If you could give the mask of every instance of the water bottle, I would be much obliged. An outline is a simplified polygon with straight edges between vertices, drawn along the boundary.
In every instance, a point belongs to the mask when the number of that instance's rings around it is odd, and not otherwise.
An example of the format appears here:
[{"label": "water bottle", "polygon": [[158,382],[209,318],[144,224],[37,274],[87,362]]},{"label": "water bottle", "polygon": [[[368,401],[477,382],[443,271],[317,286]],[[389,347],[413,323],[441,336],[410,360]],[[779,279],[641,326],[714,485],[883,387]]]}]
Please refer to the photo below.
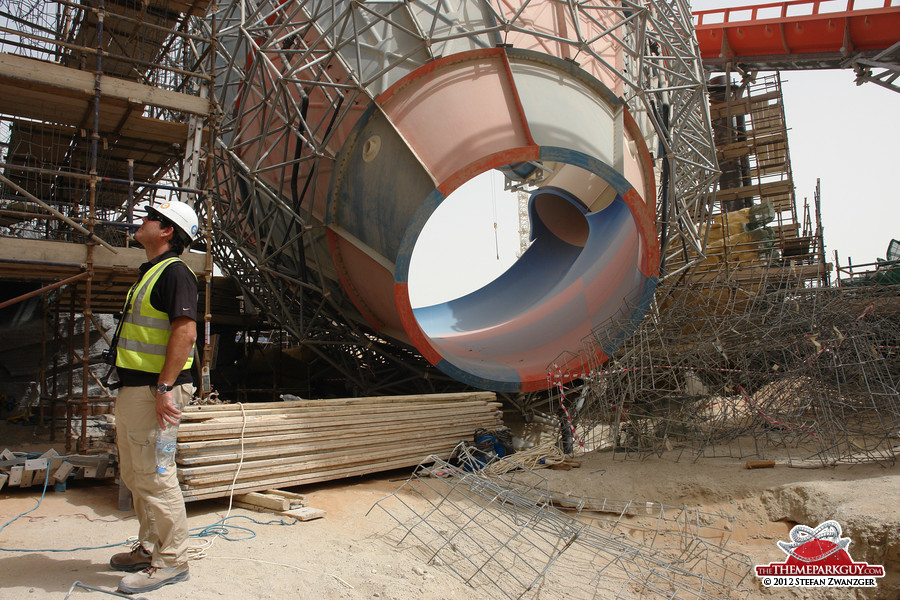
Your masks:
[{"label": "water bottle", "polygon": [[[164,427],[158,433],[155,450],[157,471],[158,474],[164,474],[168,469],[174,465],[175,459],[176,447],[178,428],[178,423],[173,424],[166,422]],[[180,410],[181,408],[176,402],[175,406]]]}]

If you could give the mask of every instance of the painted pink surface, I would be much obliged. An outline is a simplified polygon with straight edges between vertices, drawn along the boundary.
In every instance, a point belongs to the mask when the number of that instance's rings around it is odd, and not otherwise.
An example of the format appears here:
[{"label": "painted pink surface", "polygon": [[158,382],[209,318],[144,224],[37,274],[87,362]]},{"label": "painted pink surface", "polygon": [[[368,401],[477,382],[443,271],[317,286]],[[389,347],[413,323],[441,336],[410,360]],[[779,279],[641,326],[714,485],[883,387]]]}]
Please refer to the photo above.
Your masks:
[{"label": "painted pink surface", "polygon": [[[476,158],[513,148],[529,145],[529,139],[516,103],[515,92],[511,85],[502,55],[496,54],[455,64],[443,64],[439,70],[427,70],[415,76],[380,104],[385,112],[437,183],[442,182]],[[466,115],[465,119],[458,118],[462,112]]]},{"label": "painted pink surface", "polygon": [[[341,281],[351,300],[361,313],[374,328],[402,341],[408,341],[395,302],[393,287],[394,277],[392,272],[374,260],[349,241],[346,240],[329,228],[329,240],[332,250],[332,257],[339,269]],[[354,282],[364,282],[365,288],[357,289]]]},{"label": "painted pink surface", "polygon": [[[557,57],[576,61],[580,67],[601,81],[617,95],[621,95],[625,89],[622,80],[591,55],[583,52],[578,52],[569,45],[550,39],[554,37],[563,37],[574,38],[579,30],[585,39],[592,40],[591,46],[593,51],[600,55],[604,61],[620,71],[623,67],[621,46],[608,37],[595,40],[613,22],[613,18],[605,17],[604,12],[597,10],[590,13],[594,20],[582,17],[577,25],[572,21],[564,3],[560,2],[532,2],[523,8],[522,3],[517,1],[501,0],[499,4],[503,11],[504,16],[510,19],[518,13],[519,17],[518,22],[525,24],[534,31],[548,36],[510,31],[504,40],[515,47],[542,52]],[[618,21],[620,17],[616,15],[614,20]]]}]

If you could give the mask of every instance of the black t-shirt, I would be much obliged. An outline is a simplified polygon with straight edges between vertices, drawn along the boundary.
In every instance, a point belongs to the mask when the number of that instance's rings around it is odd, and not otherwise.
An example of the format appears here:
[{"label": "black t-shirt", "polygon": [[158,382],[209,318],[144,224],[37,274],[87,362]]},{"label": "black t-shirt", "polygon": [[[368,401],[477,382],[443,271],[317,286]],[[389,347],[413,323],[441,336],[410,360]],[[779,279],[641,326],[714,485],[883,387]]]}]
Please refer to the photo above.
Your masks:
[{"label": "black t-shirt", "polygon": [[[195,321],[197,317],[198,289],[196,277],[182,261],[176,261],[165,267],[151,291],[150,300],[152,307],[167,314],[171,323],[177,317],[189,317]],[[122,386],[134,386],[147,385],[155,387],[158,382],[158,374],[117,367],[117,372]],[[153,266],[166,259],[177,255],[173,252],[167,252],[140,266],[141,278]],[[173,385],[194,382],[190,370],[182,370]]]}]

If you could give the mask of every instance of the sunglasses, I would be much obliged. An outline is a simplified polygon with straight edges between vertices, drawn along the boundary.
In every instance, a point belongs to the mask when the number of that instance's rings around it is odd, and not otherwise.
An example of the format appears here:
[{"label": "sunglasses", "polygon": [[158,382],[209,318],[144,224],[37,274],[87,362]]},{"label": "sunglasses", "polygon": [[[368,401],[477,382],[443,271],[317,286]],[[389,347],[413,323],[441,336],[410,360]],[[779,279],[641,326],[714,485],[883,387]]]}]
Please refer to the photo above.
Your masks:
[{"label": "sunglasses", "polygon": [[149,221],[155,221],[160,223],[162,227],[167,227],[172,225],[168,220],[161,216],[157,214],[153,213],[148,213],[144,218],[144,220]]}]

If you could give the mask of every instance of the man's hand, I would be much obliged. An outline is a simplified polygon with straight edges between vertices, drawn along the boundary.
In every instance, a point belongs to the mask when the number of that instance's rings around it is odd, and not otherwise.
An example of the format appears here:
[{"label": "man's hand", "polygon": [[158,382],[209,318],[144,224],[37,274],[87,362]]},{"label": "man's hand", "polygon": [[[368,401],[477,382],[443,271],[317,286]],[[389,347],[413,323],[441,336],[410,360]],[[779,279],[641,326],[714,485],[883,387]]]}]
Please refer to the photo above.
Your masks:
[{"label": "man's hand", "polygon": [[156,410],[158,422],[161,429],[165,428],[168,424],[177,424],[181,416],[181,411],[174,405],[174,391],[169,391],[165,393],[156,392]]}]

